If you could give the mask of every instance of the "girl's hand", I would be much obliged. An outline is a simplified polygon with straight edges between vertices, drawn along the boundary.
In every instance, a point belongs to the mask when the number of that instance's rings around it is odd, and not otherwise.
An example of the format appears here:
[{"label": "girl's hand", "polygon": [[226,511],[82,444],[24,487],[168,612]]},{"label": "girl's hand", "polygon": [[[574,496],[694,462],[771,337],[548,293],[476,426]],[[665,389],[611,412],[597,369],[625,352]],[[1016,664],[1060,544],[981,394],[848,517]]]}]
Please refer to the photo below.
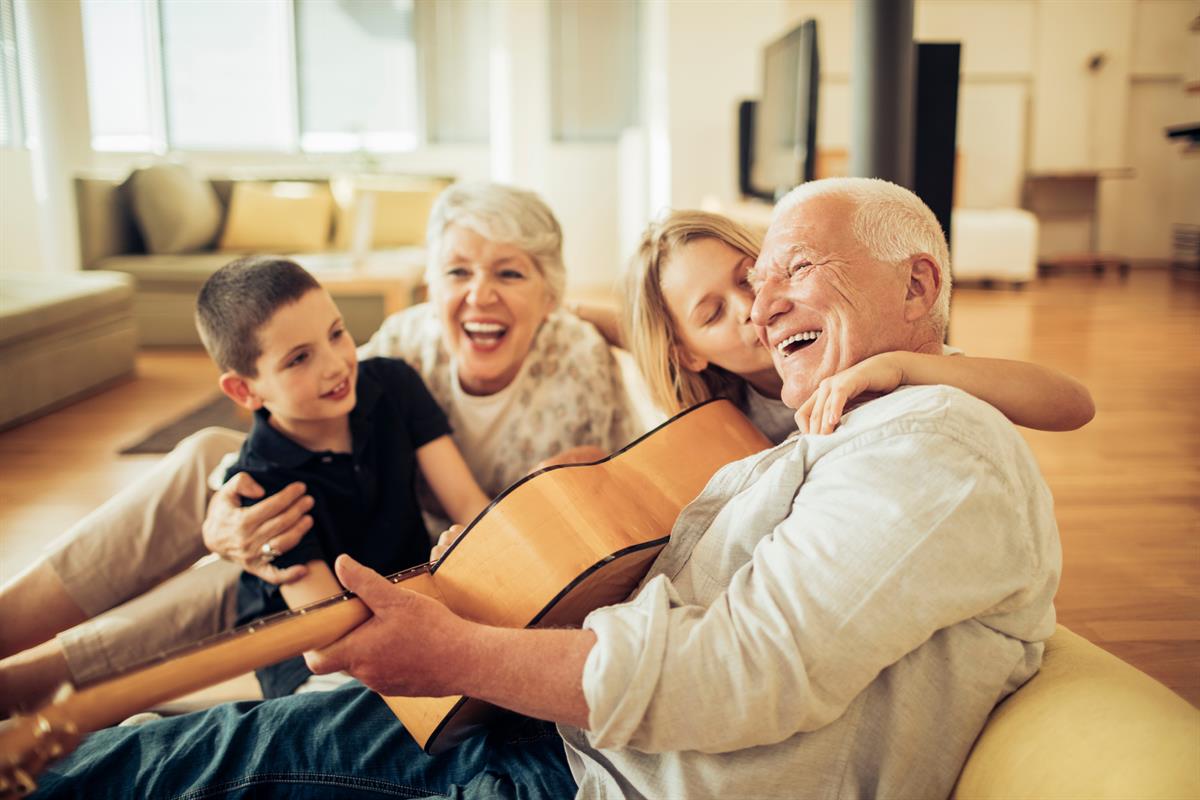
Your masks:
[{"label": "girl's hand", "polygon": [[894,390],[904,382],[905,373],[902,364],[903,353],[883,353],[866,359],[851,367],[821,381],[818,387],[797,411],[795,417],[800,432],[804,434],[830,434],[837,426],[847,403],[857,397],[866,393],[883,394]]},{"label": "girl's hand", "polygon": [[262,499],[266,493],[248,473],[240,472],[231,479],[211,498],[202,527],[203,542],[209,550],[269,583],[284,584],[298,580],[307,574],[306,566],[299,564],[283,569],[272,566],[265,545],[275,554],[281,554],[293,548],[312,526],[311,510],[313,502],[302,483],[294,483],[251,506],[243,506],[240,498]]},{"label": "girl's hand", "polygon": [[461,525],[453,525],[438,536],[437,542],[431,550],[430,557],[431,562],[438,560],[442,556],[464,531],[465,526]]}]

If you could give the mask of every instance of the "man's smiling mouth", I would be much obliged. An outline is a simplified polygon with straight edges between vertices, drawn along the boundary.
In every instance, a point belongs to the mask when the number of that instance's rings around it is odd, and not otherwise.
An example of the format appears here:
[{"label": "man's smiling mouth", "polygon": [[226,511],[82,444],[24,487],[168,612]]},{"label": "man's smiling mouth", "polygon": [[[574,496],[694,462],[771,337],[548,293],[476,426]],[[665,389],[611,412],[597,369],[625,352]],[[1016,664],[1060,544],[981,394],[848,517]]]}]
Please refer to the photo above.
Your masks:
[{"label": "man's smiling mouth", "polygon": [[811,345],[820,336],[821,331],[814,330],[797,333],[783,340],[776,345],[777,351],[784,356],[789,356]]}]

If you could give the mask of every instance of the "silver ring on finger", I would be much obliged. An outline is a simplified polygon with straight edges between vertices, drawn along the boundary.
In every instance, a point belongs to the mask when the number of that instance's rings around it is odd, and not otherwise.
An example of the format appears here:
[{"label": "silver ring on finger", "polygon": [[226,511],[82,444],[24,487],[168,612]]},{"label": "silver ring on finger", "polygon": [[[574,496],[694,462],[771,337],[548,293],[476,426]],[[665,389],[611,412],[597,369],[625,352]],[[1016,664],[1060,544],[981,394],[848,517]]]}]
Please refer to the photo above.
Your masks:
[{"label": "silver ring on finger", "polygon": [[261,546],[261,558],[266,563],[271,563],[282,554],[268,541]]}]

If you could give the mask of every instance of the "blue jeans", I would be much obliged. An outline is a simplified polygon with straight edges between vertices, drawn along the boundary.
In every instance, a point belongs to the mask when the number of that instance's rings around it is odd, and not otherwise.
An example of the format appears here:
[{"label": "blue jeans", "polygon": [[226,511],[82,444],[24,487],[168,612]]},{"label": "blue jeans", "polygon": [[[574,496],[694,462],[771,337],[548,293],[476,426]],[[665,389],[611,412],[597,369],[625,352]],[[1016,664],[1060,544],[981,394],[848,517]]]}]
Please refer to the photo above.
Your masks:
[{"label": "blue jeans", "polygon": [[40,775],[38,797],[122,798],[129,797],[199,800],[203,798],[345,798],[424,797],[553,799],[573,797],[577,789],[567,764],[562,741],[550,724],[527,719],[473,738],[437,757],[424,754],[379,697],[355,681],[335,691],[291,696],[268,701],[227,704],[204,711],[136,726],[106,729],[89,736],[75,752]]}]

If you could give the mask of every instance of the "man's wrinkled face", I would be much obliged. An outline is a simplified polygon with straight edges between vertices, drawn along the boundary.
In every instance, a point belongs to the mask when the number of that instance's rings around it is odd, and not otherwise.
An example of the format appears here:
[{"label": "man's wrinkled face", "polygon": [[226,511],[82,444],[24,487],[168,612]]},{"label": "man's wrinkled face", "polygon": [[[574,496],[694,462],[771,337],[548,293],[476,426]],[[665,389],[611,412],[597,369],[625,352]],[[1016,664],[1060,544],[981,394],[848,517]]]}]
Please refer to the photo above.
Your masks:
[{"label": "man's wrinkled face", "polygon": [[772,222],[751,280],[757,296],[750,315],[783,380],[782,400],[791,408],[798,408],[818,386],[820,381],[874,354],[902,347],[908,326],[903,317],[906,284],[900,267],[879,262],[856,239],[851,229],[855,205],[847,199],[826,196],[807,200]]}]

